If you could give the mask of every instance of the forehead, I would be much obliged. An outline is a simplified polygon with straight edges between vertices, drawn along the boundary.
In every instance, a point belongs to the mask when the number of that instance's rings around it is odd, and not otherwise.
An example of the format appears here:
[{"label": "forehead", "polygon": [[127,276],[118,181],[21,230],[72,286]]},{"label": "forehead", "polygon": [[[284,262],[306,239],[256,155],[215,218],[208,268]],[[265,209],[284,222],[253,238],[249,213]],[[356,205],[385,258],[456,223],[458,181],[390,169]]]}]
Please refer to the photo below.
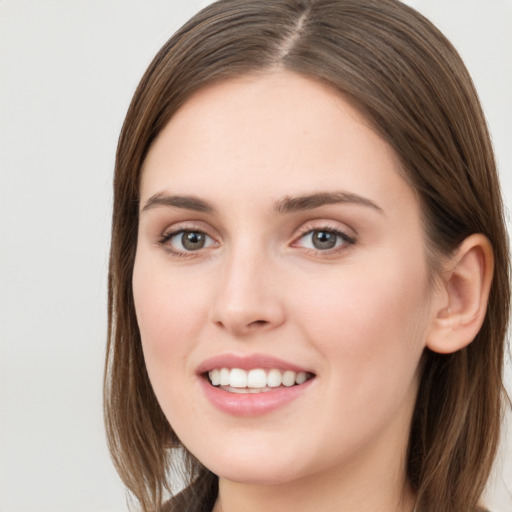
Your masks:
[{"label": "forehead", "polygon": [[144,163],[141,186],[141,200],[161,192],[210,195],[222,200],[235,191],[241,197],[254,198],[258,194],[272,198],[336,188],[377,199],[383,188],[394,188],[393,195],[411,191],[398,172],[399,165],[393,150],[372,128],[370,124],[352,104],[333,88],[314,80],[286,71],[242,76],[205,87],[190,98],[176,113],[154,142]]}]

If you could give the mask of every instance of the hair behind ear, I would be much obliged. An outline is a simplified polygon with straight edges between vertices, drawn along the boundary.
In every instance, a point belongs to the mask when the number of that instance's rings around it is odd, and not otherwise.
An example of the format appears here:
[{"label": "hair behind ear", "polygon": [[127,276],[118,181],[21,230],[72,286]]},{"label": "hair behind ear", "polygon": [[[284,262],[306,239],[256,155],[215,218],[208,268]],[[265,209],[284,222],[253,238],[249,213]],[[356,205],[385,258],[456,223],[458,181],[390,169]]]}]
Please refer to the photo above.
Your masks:
[{"label": "hair behind ear", "polygon": [[[444,262],[434,300],[436,309],[422,362],[422,375],[412,424],[409,448],[409,477],[418,490],[417,510],[426,512],[430,510],[463,511],[462,503],[477,503],[486,484],[488,472],[491,468],[498,445],[503,402],[502,397],[506,393],[501,378],[504,346],[503,341],[508,311],[508,283],[504,283],[500,274],[496,280],[495,254],[488,238],[481,234],[474,234],[465,239]],[[499,306],[493,299],[500,290],[505,300],[501,306],[500,317],[505,319],[505,323],[492,324],[492,318],[499,318],[496,313]],[[441,499],[440,495],[451,496],[452,504],[446,509],[446,501]],[[507,268],[500,263],[499,270],[506,273]]]}]

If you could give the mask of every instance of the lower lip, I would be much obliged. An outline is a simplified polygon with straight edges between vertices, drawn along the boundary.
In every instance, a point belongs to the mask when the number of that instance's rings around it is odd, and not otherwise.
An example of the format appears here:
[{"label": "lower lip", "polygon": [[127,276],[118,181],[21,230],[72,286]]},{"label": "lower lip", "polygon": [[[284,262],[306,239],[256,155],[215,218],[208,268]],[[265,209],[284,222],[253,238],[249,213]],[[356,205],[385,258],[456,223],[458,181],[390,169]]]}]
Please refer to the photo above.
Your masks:
[{"label": "lower lip", "polygon": [[201,377],[200,379],[203,390],[208,400],[218,409],[226,413],[237,416],[254,416],[267,413],[284,406],[290,402],[298,398],[309,389],[312,383],[315,379],[313,378],[300,385],[296,385],[289,387],[281,387],[273,389],[269,391],[257,393],[233,393],[211,385],[207,378]]}]

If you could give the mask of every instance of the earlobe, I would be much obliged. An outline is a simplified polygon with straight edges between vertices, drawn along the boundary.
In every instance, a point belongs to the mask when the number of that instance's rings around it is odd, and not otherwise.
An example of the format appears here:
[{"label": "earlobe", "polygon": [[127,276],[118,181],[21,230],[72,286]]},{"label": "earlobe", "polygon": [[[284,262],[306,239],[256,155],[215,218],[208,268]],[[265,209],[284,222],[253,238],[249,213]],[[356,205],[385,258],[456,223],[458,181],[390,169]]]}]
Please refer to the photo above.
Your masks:
[{"label": "earlobe", "polygon": [[439,287],[435,293],[438,301],[433,301],[434,307],[432,324],[427,339],[426,346],[436,353],[452,353],[466,346],[473,341],[480,329],[485,317],[494,268],[494,260],[492,247],[490,241],[483,234],[474,234],[465,239],[445,266],[446,270],[441,274]]}]

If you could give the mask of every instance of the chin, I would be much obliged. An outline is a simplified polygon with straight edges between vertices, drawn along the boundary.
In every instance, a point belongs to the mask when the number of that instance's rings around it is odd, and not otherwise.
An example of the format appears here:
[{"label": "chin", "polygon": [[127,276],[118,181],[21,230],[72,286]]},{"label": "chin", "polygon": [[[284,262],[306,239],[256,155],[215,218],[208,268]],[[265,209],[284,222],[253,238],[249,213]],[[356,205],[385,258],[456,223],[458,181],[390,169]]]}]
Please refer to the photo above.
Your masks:
[{"label": "chin", "polygon": [[277,485],[284,484],[299,478],[299,475],[291,472],[288,465],[279,466],[273,463],[263,466],[257,467],[253,464],[248,463],[248,461],[240,461],[240,463],[230,463],[226,465],[215,464],[215,467],[210,468],[215,474],[221,478],[234,482],[242,484],[259,485]]},{"label": "chin", "polygon": [[225,450],[221,453],[211,453],[207,456],[200,459],[205,466],[216,475],[227,480],[239,483],[257,485],[274,485],[283,484],[301,477],[303,470],[300,466],[301,457],[296,457],[301,453],[297,449],[295,457],[291,457],[287,454],[279,453],[274,449],[264,450],[260,447],[256,450],[238,450],[234,448],[230,450]]}]

